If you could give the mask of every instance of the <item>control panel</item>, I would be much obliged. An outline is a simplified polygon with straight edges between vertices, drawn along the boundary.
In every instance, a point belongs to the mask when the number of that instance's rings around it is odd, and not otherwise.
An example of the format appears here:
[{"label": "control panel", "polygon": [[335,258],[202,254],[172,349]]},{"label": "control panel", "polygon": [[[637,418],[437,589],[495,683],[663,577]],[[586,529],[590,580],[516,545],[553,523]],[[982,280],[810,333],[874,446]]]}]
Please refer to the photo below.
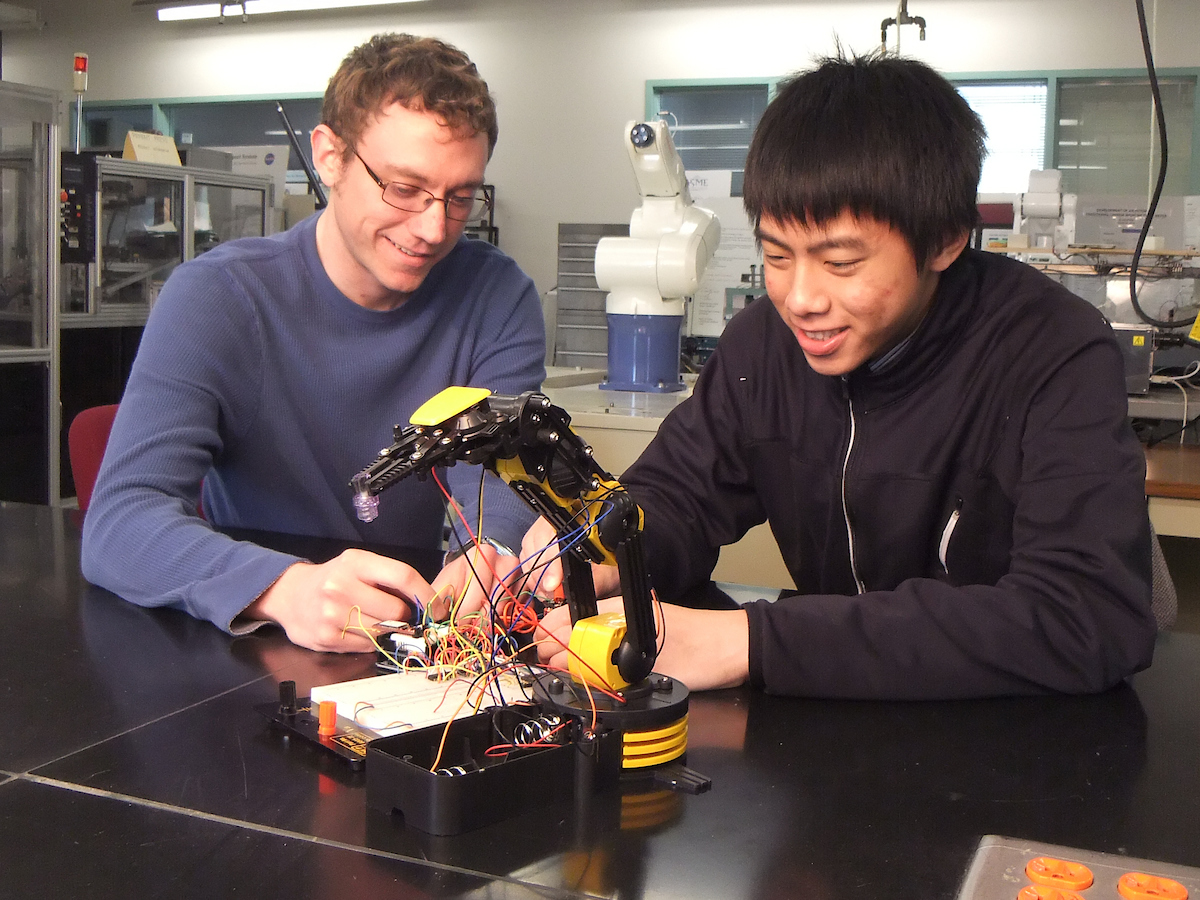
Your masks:
[{"label": "control panel", "polygon": [[61,156],[60,199],[60,262],[65,263],[94,263],[95,245],[94,233],[97,184],[95,161],[91,156],[65,152]]}]

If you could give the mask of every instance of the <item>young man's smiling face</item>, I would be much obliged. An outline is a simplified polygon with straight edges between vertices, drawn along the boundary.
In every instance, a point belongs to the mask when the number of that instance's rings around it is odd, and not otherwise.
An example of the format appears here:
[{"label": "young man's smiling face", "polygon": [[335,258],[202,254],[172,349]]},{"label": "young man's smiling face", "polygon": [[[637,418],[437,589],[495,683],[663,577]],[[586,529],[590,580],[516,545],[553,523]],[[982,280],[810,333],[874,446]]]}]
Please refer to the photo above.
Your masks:
[{"label": "young man's smiling face", "polygon": [[762,246],[766,288],[771,301],[799,343],[811,368],[824,375],[840,376],[889,351],[914,330],[929,309],[940,275],[965,247],[965,234],[935,254],[921,270],[906,239],[897,230],[870,217],[857,217],[847,211],[822,225],[804,226],[792,220],[779,221],[764,215],[756,232]]},{"label": "young man's smiling face", "polygon": [[403,303],[422,283],[435,264],[447,256],[463,232],[466,223],[447,218],[444,203],[434,202],[422,213],[399,210],[382,201],[382,189],[367,171],[366,165],[384,182],[401,182],[425,189],[439,198],[474,194],[482,186],[489,151],[487,135],[451,128],[432,113],[393,103],[370,121],[353,148],[358,152],[344,157],[345,143],[323,124],[313,134],[314,161],[323,181],[330,186],[329,206],[318,222],[317,245],[321,261],[334,284],[351,300],[371,309],[391,309]]}]

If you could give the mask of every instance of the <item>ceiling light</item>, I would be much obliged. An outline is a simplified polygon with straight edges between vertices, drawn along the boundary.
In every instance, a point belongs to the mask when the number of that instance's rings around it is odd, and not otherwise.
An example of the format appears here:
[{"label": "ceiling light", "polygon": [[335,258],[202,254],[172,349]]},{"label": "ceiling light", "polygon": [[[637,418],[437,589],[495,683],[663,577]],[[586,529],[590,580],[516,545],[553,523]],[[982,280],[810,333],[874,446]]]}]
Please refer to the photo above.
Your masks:
[{"label": "ceiling light", "polygon": [[196,3],[172,3],[168,0],[135,0],[134,7],[146,7],[155,8],[159,21],[175,21],[210,18],[222,18],[226,15],[235,16],[289,12],[303,12],[360,7],[387,5],[410,2],[419,2],[419,0],[249,0],[234,2]]}]

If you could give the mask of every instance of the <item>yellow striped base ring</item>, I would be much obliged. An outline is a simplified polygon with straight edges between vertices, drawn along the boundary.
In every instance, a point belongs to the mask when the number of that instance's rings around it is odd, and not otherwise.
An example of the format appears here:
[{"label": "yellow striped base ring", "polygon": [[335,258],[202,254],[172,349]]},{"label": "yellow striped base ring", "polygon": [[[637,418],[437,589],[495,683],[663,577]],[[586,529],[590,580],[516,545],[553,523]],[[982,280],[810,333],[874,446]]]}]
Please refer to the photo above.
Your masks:
[{"label": "yellow striped base ring", "polygon": [[687,714],[682,718],[662,728],[640,731],[626,731],[623,736],[623,768],[630,769],[659,765],[675,759],[683,755],[687,747]]}]

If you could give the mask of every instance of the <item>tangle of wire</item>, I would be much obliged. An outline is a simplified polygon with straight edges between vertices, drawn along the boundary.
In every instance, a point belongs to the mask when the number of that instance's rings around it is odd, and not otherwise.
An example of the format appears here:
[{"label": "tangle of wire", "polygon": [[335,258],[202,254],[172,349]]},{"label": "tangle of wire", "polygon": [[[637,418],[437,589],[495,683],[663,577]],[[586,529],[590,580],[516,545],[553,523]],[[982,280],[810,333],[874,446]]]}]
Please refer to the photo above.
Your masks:
[{"label": "tangle of wire", "polygon": [[[487,607],[490,612],[492,631],[501,638],[492,642],[493,653],[504,646],[514,646],[513,636],[522,633],[530,633],[536,629],[537,621],[534,606],[546,566],[569,552],[613,510],[603,495],[599,499],[604,501],[604,508],[594,521],[588,517],[586,507],[577,513],[580,519],[575,530],[553,543],[536,551],[525,559],[517,559],[517,567],[523,571],[528,563],[540,573],[530,589],[527,576],[522,576],[520,586],[515,589],[509,586],[486,557],[481,557],[489,569],[494,587],[488,599]],[[479,544],[477,533],[473,532],[462,511],[434,470],[433,474],[436,483],[466,531],[471,544],[478,548]],[[475,554],[468,552],[465,556],[474,582],[485,583],[475,568]],[[454,603],[453,612],[457,612],[465,596],[466,590]],[[602,684],[602,679],[585,661],[577,660],[591,671]],[[556,544],[558,549],[549,557],[543,558]],[[621,699],[600,687],[603,692],[616,699]],[[552,639],[562,644],[554,635],[548,635]],[[569,652],[569,647],[562,645]]]},{"label": "tangle of wire", "polygon": [[[474,651],[468,671],[476,673],[467,696],[487,693],[476,688],[481,684],[495,688],[502,706],[509,705],[499,689],[499,675],[504,670],[526,665],[516,658],[517,636],[534,633],[539,624],[535,606],[546,567],[573,549],[612,511],[613,505],[601,495],[601,512],[593,520],[586,508],[579,510],[575,529],[523,559],[516,559],[517,570],[524,572],[527,564],[537,575],[531,586],[528,575],[523,575],[511,586],[497,571],[488,557],[479,553],[482,518],[484,483],[481,477],[478,506],[480,514],[476,530],[472,529],[461,508],[434,470],[433,476],[451,511],[461,524],[469,540],[463,555],[471,575],[462,593],[451,601],[446,634],[465,638]],[[598,709],[593,690],[620,704],[625,699],[604,685],[604,680],[590,664],[578,657],[557,635],[545,631],[546,638],[532,641],[533,645],[552,640],[595,677],[596,684],[585,678],[583,683],[591,713],[591,730],[597,727]],[[458,613],[472,583],[487,584],[475,566],[481,559],[490,572],[492,588],[483,611],[462,616]],[[452,724],[467,703],[465,699],[447,722],[431,771],[437,771]],[[448,663],[460,661],[440,658],[430,659],[442,671]],[[506,750],[502,743],[486,755],[502,755]],[[457,666],[450,666],[457,676],[466,674]],[[488,627],[481,626],[483,616],[489,616]],[[528,703],[532,701],[527,695],[521,699]]]},{"label": "tangle of wire", "polygon": [[[514,702],[528,704],[534,701],[524,689],[520,698],[504,696],[500,676],[507,671],[531,667],[517,657],[518,635],[532,635],[540,626],[535,607],[546,567],[576,547],[614,508],[601,494],[601,511],[593,520],[587,507],[578,510],[576,528],[516,563],[521,573],[528,567],[537,577],[522,574],[512,585],[498,573],[488,556],[479,553],[483,522],[484,479],[480,481],[477,524],[475,530],[434,469],[433,477],[451,512],[461,524],[469,539],[466,545],[454,534],[471,575],[460,594],[449,598],[447,620],[435,622],[432,608],[440,598],[436,594],[426,606],[413,599],[416,623],[434,638],[426,640],[427,654],[409,652],[403,658],[384,647],[363,621],[361,609],[354,607],[343,631],[354,630],[366,635],[378,652],[399,670],[419,669],[447,682],[446,697],[457,679],[471,678],[464,697],[446,723],[431,770],[437,772],[451,725],[469,705],[476,714],[490,696],[496,706],[511,707]],[[598,709],[593,690],[620,704],[625,702],[586,661],[579,658],[558,636],[547,631],[544,638],[532,641],[532,646],[552,640],[595,677],[582,679],[591,713],[591,730],[597,727]],[[472,585],[488,584],[475,567],[480,559],[488,568],[493,586],[482,611],[461,615],[461,608]],[[660,650],[666,624],[655,596]],[[501,755],[513,748],[502,742],[485,755]],[[371,706],[360,704],[355,710],[355,720]],[[566,726],[561,725],[546,736],[558,735]],[[359,617],[357,626],[350,623],[355,610]],[[408,723],[396,722],[386,727],[405,727]],[[540,746],[543,742],[529,742],[522,746]]]}]

